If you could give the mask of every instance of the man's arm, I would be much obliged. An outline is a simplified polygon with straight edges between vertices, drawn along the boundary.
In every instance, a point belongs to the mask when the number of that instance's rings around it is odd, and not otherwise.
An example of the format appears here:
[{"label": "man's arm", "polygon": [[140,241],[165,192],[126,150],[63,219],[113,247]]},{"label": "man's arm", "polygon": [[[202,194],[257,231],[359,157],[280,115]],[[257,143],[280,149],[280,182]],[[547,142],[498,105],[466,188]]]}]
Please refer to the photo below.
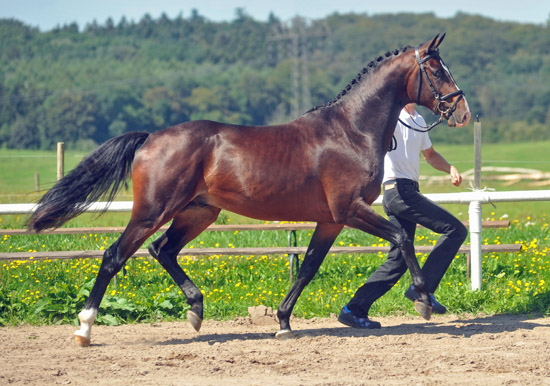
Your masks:
[{"label": "man's arm", "polygon": [[435,151],[433,147],[429,148],[421,152],[424,158],[429,165],[436,169],[444,172],[450,174],[452,180],[452,184],[456,186],[460,185],[462,181],[462,177],[456,168],[447,162],[439,153]]}]

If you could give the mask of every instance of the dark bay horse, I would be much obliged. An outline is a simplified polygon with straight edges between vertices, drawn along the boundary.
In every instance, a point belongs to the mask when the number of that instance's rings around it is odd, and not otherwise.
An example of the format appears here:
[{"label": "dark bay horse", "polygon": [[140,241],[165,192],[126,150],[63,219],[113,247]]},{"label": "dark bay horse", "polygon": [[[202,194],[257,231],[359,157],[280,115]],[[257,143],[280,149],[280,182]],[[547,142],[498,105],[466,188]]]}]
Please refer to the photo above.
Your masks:
[{"label": "dark bay horse", "polygon": [[122,234],[105,253],[94,285],[84,309],[79,315],[81,326],[74,336],[80,345],[89,345],[91,329],[109,282],[139,247],[164,224],[172,220],[169,229],[149,246],[149,251],[169,273],[184,293],[191,308],[188,312],[189,323],[198,331],[203,320],[203,295],[177,263],[177,255],[181,248],[215,221],[221,209],[264,220],[313,221],[317,224],[297,279],[278,309],[280,325],[279,337],[291,336],[289,317],[300,294],[316,273],[336,237],[345,225],[353,227],[390,241],[402,249],[415,286],[422,295],[415,308],[427,320],[431,314],[431,306],[412,243],[388,221],[373,211],[370,205],[380,195],[384,156],[391,142],[400,111],[405,104],[414,102],[431,109],[451,126],[463,127],[469,122],[470,112],[464,96],[441,59],[438,48],[444,35],[415,48],[407,47],[387,53],[370,62],[333,101],[311,110],[295,120],[282,125],[259,127],[233,125],[207,121],[188,122],[153,133],[132,132],[110,139],[94,151],[41,198],[30,220],[29,229],[36,232],[61,225],[84,211],[89,204],[105,196],[112,201],[118,188],[132,175],[134,203],[130,221]]}]

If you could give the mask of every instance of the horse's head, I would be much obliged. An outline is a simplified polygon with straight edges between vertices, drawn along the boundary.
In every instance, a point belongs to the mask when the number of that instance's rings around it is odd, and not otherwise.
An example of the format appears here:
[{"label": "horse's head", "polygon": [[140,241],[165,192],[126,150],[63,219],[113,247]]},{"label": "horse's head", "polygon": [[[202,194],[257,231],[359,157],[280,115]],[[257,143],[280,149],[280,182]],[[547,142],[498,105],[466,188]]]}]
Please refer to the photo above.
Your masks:
[{"label": "horse's head", "polygon": [[459,89],[448,68],[440,57],[438,48],[445,36],[444,33],[440,38],[438,34],[432,41],[415,48],[415,61],[417,65],[409,79],[407,87],[407,92],[410,100],[431,109],[436,115],[440,115],[440,120],[446,119],[450,127],[464,127],[468,122],[471,115],[470,110],[463,91]]}]

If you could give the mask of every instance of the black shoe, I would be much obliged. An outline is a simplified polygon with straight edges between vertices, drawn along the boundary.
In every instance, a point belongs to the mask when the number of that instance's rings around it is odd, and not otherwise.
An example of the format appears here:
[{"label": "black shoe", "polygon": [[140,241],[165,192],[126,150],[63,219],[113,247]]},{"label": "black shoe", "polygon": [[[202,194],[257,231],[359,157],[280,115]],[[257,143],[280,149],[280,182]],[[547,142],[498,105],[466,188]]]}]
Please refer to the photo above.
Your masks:
[{"label": "black shoe", "polygon": [[[432,312],[438,314],[444,314],[447,312],[447,308],[438,302],[435,297],[433,293],[430,293],[429,295],[431,302],[432,308]],[[415,290],[413,285],[411,285],[404,294],[406,298],[407,298],[412,301],[418,300],[420,296],[418,292]]]},{"label": "black shoe", "polygon": [[379,322],[373,321],[367,318],[359,318],[352,314],[346,305],[342,309],[338,318],[338,321],[343,324],[354,328],[367,329],[377,329],[381,328],[381,324]]}]

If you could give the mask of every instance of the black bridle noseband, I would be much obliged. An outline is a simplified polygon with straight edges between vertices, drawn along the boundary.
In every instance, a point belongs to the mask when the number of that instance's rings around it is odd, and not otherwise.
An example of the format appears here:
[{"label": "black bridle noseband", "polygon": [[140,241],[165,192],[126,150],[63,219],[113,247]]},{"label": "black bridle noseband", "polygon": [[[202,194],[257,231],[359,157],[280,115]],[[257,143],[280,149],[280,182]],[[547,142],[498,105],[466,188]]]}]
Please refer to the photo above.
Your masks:
[{"label": "black bridle noseband", "polygon": [[[419,47],[415,46],[415,55],[419,67],[418,88],[416,102],[418,103],[421,95],[423,78],[425,77],[427,82],[431,89],[435,99],[437,100],[437,104],[433,111],[435,115],[439,115],[438,120],[422,129],[418,129],[410,126],[399,119],[399,122],[408,128],[420,132],[427,132],[445,120],[444,115],[450,116],[456,109],[458,103],[464,96],[464,92],[459,89],[443,96],[436,90],[427,73],[424,63],[434,58],[438,60],[447,71],[449,76],[456,86],[456,83],[450,72],[439,55],[439,50],[436,48],[430,50],[428,55],[422,59],[420,56]],[[459,96],[456,100],[453,105],[444,110],[442,106],[448,106],[447,100],[457,95]]]}]

